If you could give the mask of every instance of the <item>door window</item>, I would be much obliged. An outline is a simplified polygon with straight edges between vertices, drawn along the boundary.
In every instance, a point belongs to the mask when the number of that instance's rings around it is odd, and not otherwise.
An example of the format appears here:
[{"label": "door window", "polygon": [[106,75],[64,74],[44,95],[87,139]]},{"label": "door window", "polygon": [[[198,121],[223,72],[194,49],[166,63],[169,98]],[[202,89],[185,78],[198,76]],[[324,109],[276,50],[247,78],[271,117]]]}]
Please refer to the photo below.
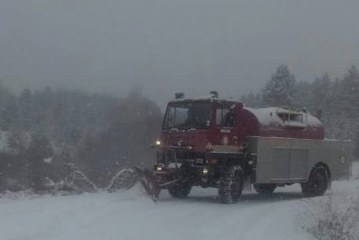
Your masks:
[{"label": "door window", "polygon": [[236,123],[235,106],[233,103],[232,105],[226,104],[219,104],[216,110],[216,124],[217,126],[226,127],[234,127]]}]

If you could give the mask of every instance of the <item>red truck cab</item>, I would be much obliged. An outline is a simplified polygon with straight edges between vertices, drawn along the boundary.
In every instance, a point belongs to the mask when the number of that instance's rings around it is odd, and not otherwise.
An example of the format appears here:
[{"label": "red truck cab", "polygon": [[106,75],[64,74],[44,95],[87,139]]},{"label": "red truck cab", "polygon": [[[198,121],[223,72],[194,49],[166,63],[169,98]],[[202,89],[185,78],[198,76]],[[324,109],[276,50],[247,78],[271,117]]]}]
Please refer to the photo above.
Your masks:
[{"label": "red truck cab", "polygon": [[214,147],[231,148],[241,148],[245,146],[247,137],[252,136],[263,136],[308,139],[324,139],[324,130],[322,125],[318,119],[314,117],[304,110],[300,111],[294,111],[276,107],[258,109],[248,108],[244,107],[242,103],[234,100],[220,99],[216,97],[208,97],[210,98],[188,99],[181,99],[169,102],[167,108],[162,127],[162,131],[160,139],[161,147],[186,147],[193,152],[200,152],[202,153],[213,150]]}]

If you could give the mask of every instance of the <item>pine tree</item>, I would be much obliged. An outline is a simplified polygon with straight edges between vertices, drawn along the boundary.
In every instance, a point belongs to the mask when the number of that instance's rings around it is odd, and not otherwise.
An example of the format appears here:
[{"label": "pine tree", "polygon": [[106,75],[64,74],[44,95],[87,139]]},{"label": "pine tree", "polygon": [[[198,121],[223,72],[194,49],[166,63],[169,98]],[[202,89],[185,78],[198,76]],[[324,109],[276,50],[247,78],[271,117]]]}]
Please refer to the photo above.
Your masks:
[{"label": "pine tree", "polygon": [[352,66],[345,75],[342,82],[342,86],[341,91],[342,91],[341,102],[341,107],[352,114],[349,114],[354,117],[359,117],[359,74],[357,68],[354,66]]},{"label": "pine tree", "polygon": [[53,149],[51,145],[49,140],[43,135],[40,133],[35,135],[34,134],[32,141],[28,150],[28,171],[30,184],[32,188],[36,191],[43,190],[44,186],[44,181],[46,177],[46,173],[47,167],[45,161],[47,159],[53,157],[54,153],[53,154]]},{"label": "pine tree", "polygon": [[329,113],[328,122],[330,137],[334,138],[343,139],[349,139],[354,140],[359,130],[359,74],[357,69],[353,65],[344,76],[342,79],[337,79],[334,83],[332,89],[332,93],[328,102],[328,109]]},{"label": "pine tree", "polygon": [[302,108],[306,108],[309,109],[311,104],[310,103],[310,94],[311,84],[307,82],[301,81],[296,84],[296,90],[293,96],[294,96],[294,99],[292,103],[292,107]]},{"label": "pine tree", "polygon": [[310,104],[311,109],[316,110],[320,110],[325,111],[327,108],[328,99],[332,93],[332,82],[328,74],[326,72],[322,77],[318,78],[316,78],[314,82],[311,84],[310,89]]},{"label": "pine tree", "polygon": [[358,159],[359,155],[359,130],[356,134],[356,136],[354,140],[354,148],[355,146],[354,153],[354,157],[355,155]]},{"label": "pine tree", "polygon": [[1,129],[7,131],[20,128],[19,127],[19,125],[20,117],[18,103],[17,99],[15,97],[11,97],[3,104],[0,115],[0,125]]},{"label": "pine tree", "polygon": [[262,91],[263,99],[265,104],[269,106],[292,106],[294,103],[294,96],[295,92],[296,80],[293,74],[292,75],[286,65],[280,65],[276,70],[276,71],[272,76],[270,81],[268,81],[265,87]]},{"label": "pine tree", "polygon": [[25,89],[19,98],[18,102],[20,118],[19,121],[20,125],[19,127],[27,131],[28,131],[33,128],[36,122],[37,122],[35,118],[36,113],[33,104],[33,97],[31,92],[29,89]]},{"label": "pine tree", "polygon": [[253,94],[255,93],[251,92],[247,95],[243,95],[241,98],[241,102],[245,104],[246,106],[251,107],[260,108],[258,107],[263,107],[264,104],[263,103],[261,94],[259,93]]},{"label": "pine tree", "polygon": [[330,107],[332,103],[333,95],[333,83],[329,76],[326,72],[322,77],[316,78],[314,82],[309,85],[309,89],[307,93],[307,107],[311,113],[320,117],[322,122],[325,126],[326,136],[329,136],[331,132],[331,120],[334,113],[332,108]]}]

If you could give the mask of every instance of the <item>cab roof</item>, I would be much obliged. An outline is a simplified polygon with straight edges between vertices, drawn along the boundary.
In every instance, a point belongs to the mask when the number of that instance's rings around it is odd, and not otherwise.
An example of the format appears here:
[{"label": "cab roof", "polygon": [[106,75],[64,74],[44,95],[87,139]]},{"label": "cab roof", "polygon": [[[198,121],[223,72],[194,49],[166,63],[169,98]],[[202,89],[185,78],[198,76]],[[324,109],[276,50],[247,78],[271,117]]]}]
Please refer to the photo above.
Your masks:
[{"label": "cab roof", "polygon": [[169,103],[173,103],[190,102],[205,101],[212,102],[216,101],[217,102],[225,102],[238,103],[242,104],[242,103],[234,99],[230,99],[218,98],[210,96],[204,96],[204,97],[186,98],[176,99],[169,101]]}]

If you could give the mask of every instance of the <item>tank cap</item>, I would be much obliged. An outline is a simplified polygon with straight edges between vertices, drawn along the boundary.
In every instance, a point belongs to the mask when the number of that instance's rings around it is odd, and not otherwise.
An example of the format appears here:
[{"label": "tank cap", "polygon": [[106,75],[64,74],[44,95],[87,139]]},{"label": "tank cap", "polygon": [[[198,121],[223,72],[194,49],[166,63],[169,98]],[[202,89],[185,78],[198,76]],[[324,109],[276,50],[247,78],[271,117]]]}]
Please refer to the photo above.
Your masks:
[{"label": "tank cap", "polygon": [[212,98],[218,98],[218,92],[216,91],[210,91],[210,94]]}]

